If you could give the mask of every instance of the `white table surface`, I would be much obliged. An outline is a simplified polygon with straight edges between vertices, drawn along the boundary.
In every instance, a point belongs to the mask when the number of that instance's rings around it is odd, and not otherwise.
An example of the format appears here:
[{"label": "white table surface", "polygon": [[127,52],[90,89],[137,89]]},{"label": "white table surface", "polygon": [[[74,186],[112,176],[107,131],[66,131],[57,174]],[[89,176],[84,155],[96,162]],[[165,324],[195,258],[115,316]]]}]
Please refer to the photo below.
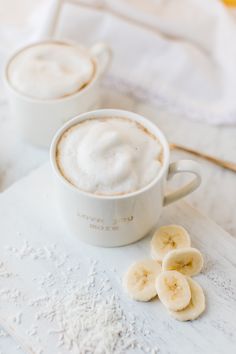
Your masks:
[{"label": "white table surface", "polygon": [[[72,314],[66,305],[71,298],[82,293],[81,284],[85,284],[88,291],[88,303],[83,303],[86,309],[93,308],[93,302],[89,296],[99,292],[101,282],[109,283],[101,294],[102,299],[107,302],[112,295],[118,296],[121,309],[126,316],[122,327],[128,329],[135,315],[135,327],[132,338],[138,344],[133,351],[130,347],[114,353],[137,354],[183,354],[191,353],[198,354],[222,354],[222,347],[227,354],[235,354],[236,339],[235,334],[236,328],[235,315],[236,287],[235,256],[236,240],[209,219],[201,214],[184,202],[179,201],[164,209],[158,225],[175,224],[183,225],[190,232],[192,245],[202,252],[204,259],[204,266],[202,272],[194,278],[203,288],[206,298],[206,311],[195,322],[179,322],[170,317],[158,298],[150,302],[135,302],[128,297],[122,286],[122,278],[130,264],[140,259],[150,257],[150,235],[139,241],[126,247],[100,248],[83,243],[69,231],[63,220],[56,195],[54,175],[48,163],[18,182],[0,196],[0,233],[7,236],[2,239],[0,251],[1,267],[1,282],[3,291],[0,295],[0,321],[5,327],[10,328],[13,335],[24,347],[27,354],[81,354],[76,345],[78,337],[72,337],[73,344],[70,351],[63,346],[58,349],[60,334],[65,328],[58,319],[66,313]],[[90,273],[94,282],[92,288],[87,287]],[[76,308],[75,302],[73,310],[78,314],[77,320],[81,319]],[[2,277],[3,271],[8,272],[9,276]],[[126,332],[121,335],[121,341],[127,336]],[[96,300],[95,313],[100,306]],[[96,263],[95,269],[91,267],[91,261]],[[85,326],[91,314],[87,313]],[[107,346],[107,353],[114,354]],[[16,321],[16,314],[22,319]],[[85,337],[89,344],[91,337]],[[142,324],[144,332],[138,327]],[[103,314],[107,308],[103,305]],[[60,304],[59,309],[55,304]]]},{"label": "white table surface", "polygon": [[[118,95],[114,95],[112,99],[113,103],[112,106],[125,108],[142,113],[156,121],[166,134],[169,140],[177,143],[181,143],[215,155],[227,159],[235,160],[236,142],[236,127],[214,127],[191,122],[183,118],[175,117],[164,112],[160,112],[147,106],[133,102],[133,100],[126,98],[122,98]],[[200,161],[203,167],[203,182],[201,188],[196,192],[187,198],[190,203],[213,219],[226,230],[236,237],[236,226],[234,202],[236,198],[236,175],[230,172],[221,169],[207,162]],[[1,102],[0,111],[0,188],[2,192],[12,184],[48,159],[48,151],[42,150],[28,145],[22,142],[17,135],[14,123],[9,113],[9,109],[5,102]],[[3,354],[12,354],[21,352],[10,338],[0,338],[0,348]],[[173,154],[172,158],[187,157],[191,157],[186,154],[177,152]],[[110,106],[107,95],[103,106]]]},{"label": "white table surface", "polygon": [[[113,93],[111,97],[107,91],[104,94],[103,107],[109,106],[129,109],[143,114],[156,122],[165,133],[170,141],[183,144],[215,155],[226,159],[235,160],[236,142],[236,127],[214,127],[192,122],[181,117],[177,117],[155,108],[142,104],[137,103],[133,99]],[[207,162],[199,161],[202,165],[203,169],[203,179],[202,186],[194,193],[186,199],[193,205],[213,219],[226,230],[236,237],[236,225],[234,203],[236,199],[236,174],[222,169]],[[3,99],[0,108],[0,188],[2,192],[15,182],[48,159],[48,151],[33,147],[21,141],[18,137],[14,122],[9,112],[9,108]],[[0,353],[7,354],[20,354],[22,352],[13,341],[10,337],[4,338],[0,338]],[[172,159],[192,157],[184,153],[174,152],[172,155]]]}]

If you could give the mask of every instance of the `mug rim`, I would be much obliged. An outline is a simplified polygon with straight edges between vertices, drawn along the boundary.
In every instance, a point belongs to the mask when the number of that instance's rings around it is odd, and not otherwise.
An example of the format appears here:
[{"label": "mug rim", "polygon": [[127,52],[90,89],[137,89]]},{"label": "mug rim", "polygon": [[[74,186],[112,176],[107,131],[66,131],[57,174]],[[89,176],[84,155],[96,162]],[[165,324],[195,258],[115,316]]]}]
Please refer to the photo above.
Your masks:
[{"label": "mug rim", "polygon": [[[63,102],[74,98],[82,94],[94,86],[95,83],[99,77],[99,70],[98,66],[99,64],[97,58],[91,54],[88,48],[75,41],[71,40],[57,39],[45,39],[43,40],[35,41],[19,48],[13,52],[7,60],[4,69],[4,73],[3,78],[5,83],[8,87],[10,89],[17,95],[23,99],[30,102],[34,102],[48,104],[57,103],[63,101]],[[41,44],[45,44],[48,43],[58,43],[65,44],[82,48],[86,51],[93,62],[95,67],[95,72],[92,77],[89,83],[83,88],[77,92],[71,94],[67,96],[49,99],[45,99],[32,97],[25,94],[17,90],[12,84],[9,79],[8,74],[9,66],[11,62],[18,54],[22,52],[28,48]]]},{"label": "mug rim", "polygon": [[[167,140],[165,136],[158,126],[156,125],[148,119],[141,115],[130,111],[118,109],[112,109],[100,109],[87,112],[81,114],[71,119],[58,130],[54,136],[50,148],[50,162],[53,170],[57,177],[65,186],[69,188],[76,193],[83,195],[92,199],[105,200],[122,200],[137,196],[149,190],[161,180],[163,176],[169,168],[170,153],[169,146]],[[163,163],[161,169],[155,178],[149,183],[143,187],[135,191],[119,195],[109,195],[97,194],[90,192],[82,190],[75,186],[66,179],[62,174],[58,166],[56,156],[56,151],[59,140],[66,130],[77,124],[90,118],[94,118],[96,119],[103,118],[106,117],[125,117],[141,124],[148,129],[159,139],[163,149]]]}]

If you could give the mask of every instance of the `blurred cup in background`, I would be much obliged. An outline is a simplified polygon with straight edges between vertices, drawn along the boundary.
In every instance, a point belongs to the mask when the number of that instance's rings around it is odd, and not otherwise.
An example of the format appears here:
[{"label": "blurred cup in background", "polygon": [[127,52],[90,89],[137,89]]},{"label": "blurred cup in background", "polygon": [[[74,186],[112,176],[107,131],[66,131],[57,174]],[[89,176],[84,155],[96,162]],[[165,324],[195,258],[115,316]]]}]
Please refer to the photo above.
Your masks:
[{"label": "blurred cup in background", "polygon": [[[43,147],[49,147],[53,136],[58,129],[67,121],[77,115],[92,109],[98,108],[100,95],[99,86],[99,81],[107,68],[111,59],[111,50],[105,43],[98,43],[90,48],[86,48],[76,42],[61,40],[46,40],[31,44],[16,51],[8,60],[4,72],[4,80],[8,98],[13,116],[18,127],[19,132],[23,139],[35,145]],[[15,88],[10,79],[9,74],[9,68],[17,56],[32,47],[44,44],[54,44],[57,43],[78,48],[84,52],[94,65],[94,72],[90,80],[85,85],[75,92],[65,96],[56,98],[41,98],[33,97],[30,92],[27,94]],[[50,70],[56,70],[54,65]],[[50,85],[50,79],[47,84]]]}]

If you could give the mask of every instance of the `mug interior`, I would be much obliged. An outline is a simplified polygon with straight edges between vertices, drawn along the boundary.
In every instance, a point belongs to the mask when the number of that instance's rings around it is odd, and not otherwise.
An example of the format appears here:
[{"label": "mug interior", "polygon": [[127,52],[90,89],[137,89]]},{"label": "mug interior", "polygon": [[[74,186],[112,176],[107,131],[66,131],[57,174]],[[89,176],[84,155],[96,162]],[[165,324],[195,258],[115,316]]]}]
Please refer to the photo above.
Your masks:
[{"label": "mug interior", "polygon": [[[169,166],[169,146],[167,141],[164,135],[160,129],[156,125],[146,118],[142,116],[135,113],[123,110],[113,109],[102,109],[84,113],[68,121],[65,125],[60,128],[54,137],[51,144],[50,153],[50,158],[53,169],[60,180],[70,188],[71,188],[78,193],[81,193],[93,198],[100,199],[124,199],[133,196],[137,195],[149,189],[161,179],[167,170]],[[128,193],[121,195],[105,195],[95,194],[90,192],[84,191],[76,187],[67,180],[62,174],[58,166],[56,157],[57,147],[59,141],[63,134],[70,128],[77,124],[89,119],[110,118],[108,117],[117,118],[126,118],[136,122],[140,124],[146,128],[160,141],[163,151],[162,165],[161,169],[157,175],[150,183],[143,187],[133,192]]]},{"label": "mug interior", "polygon": [[[27,100],[33,102],[40,102],[44,103],[51,102],[56,102],[68,100],[90,89],[98,77],[98,64],[96,58],[92,56],[88,49],[77,43],[73,41],[65,40],[53,40],[48,40],[38,41],[30,44],[19,49],[9,58],[6,64],[4,72],[4,78],[7,85],[17,94]],[[25,94],[19,91],[14,87],[9,79],[8,73],[9,71],[9,67],[11,63],[14,59],[16,57],[22,52],[29,48],[42,44],[46,44],[48,43],[52,43],[64,45],[75,46],[82,49],[86,51],[94,65],[94,72],[92,77],[90,81],[86,85],[76,92],[73,93],[64,97],[60,97],[51,99],[45,99],[35,98]]]}]

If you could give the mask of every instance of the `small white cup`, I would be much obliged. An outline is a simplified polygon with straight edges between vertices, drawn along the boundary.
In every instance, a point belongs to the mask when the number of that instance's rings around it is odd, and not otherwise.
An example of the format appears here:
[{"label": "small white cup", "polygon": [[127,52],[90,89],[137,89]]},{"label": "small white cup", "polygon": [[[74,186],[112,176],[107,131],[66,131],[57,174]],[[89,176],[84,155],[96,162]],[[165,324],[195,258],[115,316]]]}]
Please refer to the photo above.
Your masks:
[{"label": "small white cup", "polygon": [[[170,154],[168,142],[159,128],[147,119],[137,114],[127,111],[112,109],[105,109],[86,113],[79,116],[71,120],[59,130],[53,140],[50,153],[51,163],[53,169],[56,176],[57,184],[57,193],[59,197],[64,216],[70,230],[81,240],[94,245],[108,247],[125,245],[131,243],[140,239],[150,232],[157,223],[163,207],[185,196],[195,190],[201,184],[200,169],[199,164],[190,160],[182,160],[170,164],[169,157]],[[70,127],[80,122],[90,118],[103,118],[105,117],[125,117],[141,124],[158,137],[163,147],[163,164],[160,172],[153,181],[143,188],[139,190],[125,195],[115,196],[102,196],[82,191],[75,187],[66,180],[61,173],[58,167],[56,159],[56,150],[58,142],[63,133]],[[194,177],[193,180],[177,190],[167,195],[163,194],[167,180],[171,178],[176,174],[183,172],[193,173]]]},{"label": "small white cup", "polygon": [[82,89],[74,94],[62,98],[45,100],[32,98],[17,91],[11,84],[8,78],[8,66],[12,59],[20,52],[27,48],[42,43],[57,42],[83,47],[74,42],[54,40],[45,40],[30,45],[19,50],[12,55],[7,62],[4,73],[4,80],[8,98],[12,112],[21,135],[25,140],[35,145],[45,147],[49,147],[52,139],[57,130],[67,121],[71,118],[79,114],[97,107],[99,100],[99,80],[109,64],[111,57],[111,50],[105,43],[98,43],[86,50],[88,54],[95,63],[95,74],[90,82]]}]

